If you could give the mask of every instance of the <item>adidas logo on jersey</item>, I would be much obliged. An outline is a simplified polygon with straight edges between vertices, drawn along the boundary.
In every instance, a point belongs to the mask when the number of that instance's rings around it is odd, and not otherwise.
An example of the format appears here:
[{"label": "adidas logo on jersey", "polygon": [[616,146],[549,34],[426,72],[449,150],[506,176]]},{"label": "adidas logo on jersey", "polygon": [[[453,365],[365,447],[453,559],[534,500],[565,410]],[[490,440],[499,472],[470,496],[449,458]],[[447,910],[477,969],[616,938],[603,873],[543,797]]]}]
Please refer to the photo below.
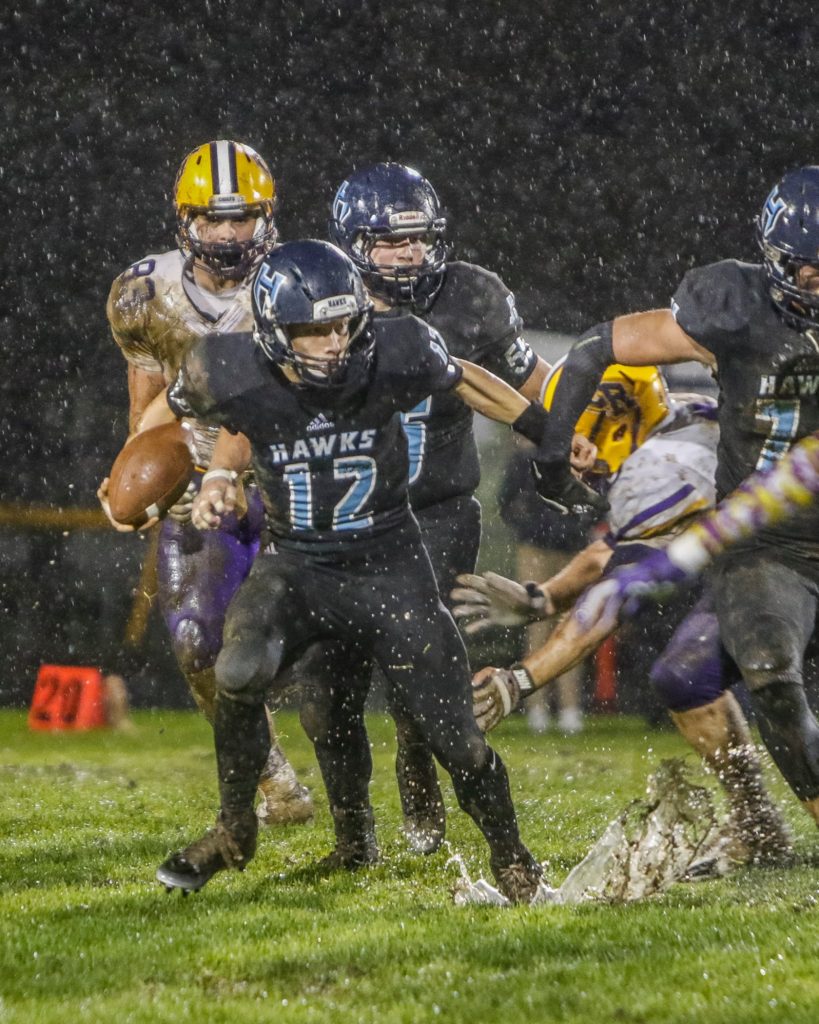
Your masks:
[{"label": "adidas logo on jersey", "polygon": [[334,428],[334,423],[328,420],[326,416],[322,413],[320,413],[306,426],[306,432],[310,433],[322,430]]}]

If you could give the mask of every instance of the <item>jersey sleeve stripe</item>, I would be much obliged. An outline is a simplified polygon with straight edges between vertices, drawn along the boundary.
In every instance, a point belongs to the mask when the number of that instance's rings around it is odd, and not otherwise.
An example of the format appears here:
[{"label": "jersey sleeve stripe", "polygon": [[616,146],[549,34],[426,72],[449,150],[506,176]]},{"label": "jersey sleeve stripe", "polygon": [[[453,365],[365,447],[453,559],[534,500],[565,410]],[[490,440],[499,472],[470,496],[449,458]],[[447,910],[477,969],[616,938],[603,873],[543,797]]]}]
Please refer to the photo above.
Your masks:
[{"label": "jersey sleeve stripe", "polygon": [[618,539],[625,536],[641,525],[672,508],[684,500],[696,490],[691,483],[685,485],[669,496],[658,502],[644,509],[632,518],[615,533]]}]

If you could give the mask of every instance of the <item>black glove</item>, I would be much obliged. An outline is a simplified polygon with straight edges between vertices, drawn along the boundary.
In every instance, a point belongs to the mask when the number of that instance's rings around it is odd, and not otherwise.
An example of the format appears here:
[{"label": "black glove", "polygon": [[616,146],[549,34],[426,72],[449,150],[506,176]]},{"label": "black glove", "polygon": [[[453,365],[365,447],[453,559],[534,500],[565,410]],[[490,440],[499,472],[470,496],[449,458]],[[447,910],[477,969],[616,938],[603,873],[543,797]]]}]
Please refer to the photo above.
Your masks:
[{"label": "black glove", "polygon": [[546,503],[561,514],[581,514],[589,512],[606,513],[610,507],[606,498],[589,487],[573,475],[567,462],[546,462],[535,458],[531,464],[537,492]]}]

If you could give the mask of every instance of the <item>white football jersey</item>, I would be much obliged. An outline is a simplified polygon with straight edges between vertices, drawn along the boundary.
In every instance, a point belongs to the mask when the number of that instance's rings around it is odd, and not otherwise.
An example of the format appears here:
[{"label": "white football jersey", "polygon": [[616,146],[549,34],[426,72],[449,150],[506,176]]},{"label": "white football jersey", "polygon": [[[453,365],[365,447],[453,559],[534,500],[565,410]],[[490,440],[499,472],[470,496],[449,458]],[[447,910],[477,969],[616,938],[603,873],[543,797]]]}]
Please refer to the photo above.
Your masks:
[{"label": "white football jersey", "polygon": [[716,504],[715,477],[719,431],[716,415],[716,404],[712,399],[704,398],[695,401],[675,402],[672,416],[633,453],[625,461],[611,483],[607,495],[610,505],[608,542],[613,545],[634,542],[662,547],[689,525],[691,518]]},{"label": "white football jersey", "polygon": [[[107,313],[113,336],[129,363],[148,372],[162,373],[167,384],[174,379],[188,350],[197,339],[211,332],[238,332],[251,330],[253,321],[250,295],[249,278],[234,289],[215,295],[200,288],[195,282],[182,253],[176,249],[163,253],[149,255],[118,276],[113,283],[108,299]],[[218,429],[194,422],[196,461],[201,465],[209,464]]]}]

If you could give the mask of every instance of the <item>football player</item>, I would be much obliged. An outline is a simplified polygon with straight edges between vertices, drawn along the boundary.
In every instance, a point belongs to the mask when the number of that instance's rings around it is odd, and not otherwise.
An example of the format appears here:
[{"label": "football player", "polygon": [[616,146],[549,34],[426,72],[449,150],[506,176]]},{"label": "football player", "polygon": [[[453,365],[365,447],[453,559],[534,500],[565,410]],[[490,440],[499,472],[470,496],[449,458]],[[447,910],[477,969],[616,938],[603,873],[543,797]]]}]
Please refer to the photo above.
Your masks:
[{"label": "football player", "polygon": [[[819,427],[819,169],[812,165],[788,172],[770,193],[757,220],[757,236],[763,257],[760,265],[727,260],[687,272],[668,309],[628,315],[592,328],[573,346],[553,407],[547,435],[539,455],[541,493],[560,500],[571,481],[567,458],[573,426],[608,364],[615,361],[638,364],[695,360],[718,368],[721,437],[717,469],[717,492],[721,499],[754,471],[773,468],[794,443]],[[819,823],[819,725],[808,705],[803,682],[803,656],[814,632],[819,588],[819,506],[804,507],[790,519],[766,527],[720,556],[711,571],[711,583],[723,642],[749,688],[762,737],[781,772],[813,818]]]},{"label": "football player", "polygon": [[[177,248],[140,259],[113,282],[106,309],[113,336],[128,362],[130,432],[138,431],[144,411],[177,372],[193,342],[210,332],[230,332],[249,328],[252,322],[248,277],[259,260],[275,243],[275,184],[266,162],[248,145],[222,139],[197,147],[182,161],[173,191],[177,222]],[[192,426],[198,472],[190,489],[160,526],[158,576],[160,608],[170,633],[175,654],[196,703],[211,722],[214,710],[214,663],[220,647],[226,608],[256,556],[264,514],[256,487],[248,480],[246,514],[227,518],[218,531],[204,536],[190,524],[190,509],[197,483],[211,456],[217,431],[194,420]],[[312,817],[312,802],[274,738],[260,786],[263,796],[258,812],[265,823],[303,822]],[[108,514],[106,478],[97,492]]]},{"label": "football player", "polygon": [[[532,401],[538,401],[549,367],[525,341],[513,294],[495,274],[479,266],[450,259],[446,239],[446,221],[435,189],[419,172],[398,163],[380,163],[353,172],[336,191],[329,226],[330,237],[352,260],[362,275],[378,319],[391,319],[414,314],[439,331],[452,356],[483,366]],[[410,499],[445,602],[458,574],[474,571],[480,542],[481,508],[474,494],[480,474],[471,410],[452,393],[422,396],[416,406],[401,415],[410,450]],[[409,716],[395,706],[398,744],[396,770],[407,836],[413,850],[428,853],[438,848],[444,837],[445,814],[432,755]]]},{"label": "football player", "polygon": [[[595,472],[605,474],[610,505],[607,537],[594,541],[550,581],[520,585],[490,572],[483,577],[462,576],[454,593],[456,617],[470,619],[466,632],[476,632],[490,625],[514,625],[570,610],[546,644],[509,669],[484,668],[473,680],[475,713],[481,727],[488,730],[517,707],[522,698],[547,684],[590,653],[618,626],[616,615],[590,630],[578,622],[579,608],[571,607],[589,584],[650,552],[661,552],[702,509],[713,506],[718,430],[714,401],[697,396],[669,396],[657,368],[614,366],[608,367],[592,400],[575,427],[595,439],[599,451]],[[780,863],[790,855],[790,838],[780,814],[765,791],[758,757],[740,707],[729,688],[740,678],[720,647],[718,625],[708,597],[678,600],[652,623],[652,640],[665,649],[651,669],[651,679],[670,711],[674,724],[714,771],[725,788],[731,806],[737,856],[759,863]],[[550,403],[563,369],[558,363],[546,386],[546,404]]]},{"label": "football player", "polygon": [[637,562],[621,568],[603,583],[589,589],[578,608],[578,619],[587,630],[636,615],[651,601],[663,601],[683,586],[695,580],[720,553],[776,522],[787,518],[800,508],[813,503],[819,494],[819,435],[815,434],[798,441],[773,469],[753,475],[709,513],[705,514],[665,549],[653,552]]},{"label": "football player", "polygon": [[[200,889],[217,870],[243,868],[253,855],[257,836],[252,796],[269,747],[263,700],[267,684],[310,643],[339,640],[380,663],[395,706],[400,706],[452,778],[459,804],[472,816],[490,846],[492,868],[501,890],[514,902],[529,902],[538,888],[541,869],[520,840],[505,769],[480,732],[472,714],[469,673],[464,648],[453,620],[441,603],[433,573],[407,499],[409,455],[399,413],[413,409],[427,395],[453,392],[481,411],[509,423],[540,422],[544,414],[481,368],[453,360],[436,331],[412,316],[374,321],[361,277],[350,259],[331,244],[309,240],[281,245],[263,259],[253,282],[255,333],[209,335],[189,351],[167,397],[172,412],[226,427],[227,460],[219,446],[196,503],[196,522],[217,524],[234,500],[235,445],[246,439],[265,506],[271,545],[258,558],[227,613],[224,644],[217,661],[215,731],[221,807],[215,828],[161,865],[157,878],[169,888]],[[328,863],[347,868],[372,863],[378,855],[368,791],[370,764],[361,702],[354,732],[339,731],[315,747],[334,818],[336,845]],[[344,676],[323,683],[343,696]]]}]

